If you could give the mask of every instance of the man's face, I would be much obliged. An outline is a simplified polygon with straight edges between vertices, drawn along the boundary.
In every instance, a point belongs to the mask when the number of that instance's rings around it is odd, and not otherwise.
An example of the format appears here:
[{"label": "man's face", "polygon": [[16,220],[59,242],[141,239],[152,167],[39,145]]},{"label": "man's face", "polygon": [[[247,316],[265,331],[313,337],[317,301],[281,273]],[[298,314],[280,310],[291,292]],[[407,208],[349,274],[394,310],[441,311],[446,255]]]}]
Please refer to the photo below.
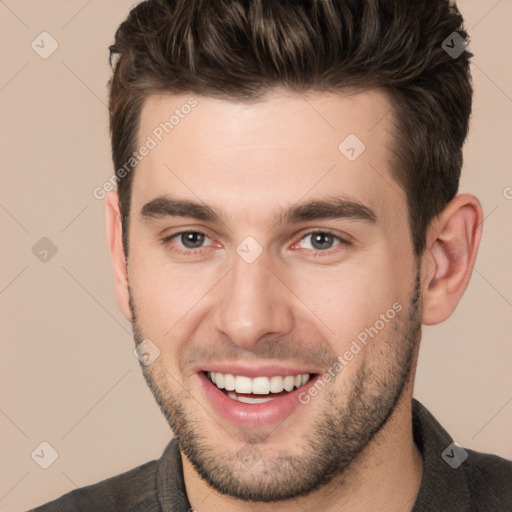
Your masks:
[{"label": "man's face", "polygon": [[[390,104],[384,95],[375,91],[350,95],[315,93],[302,96],[280,91],[252,104],[196,96],[194,108],[183,108],[190,96],[153,96],[143,105],[138,146],[152,138],[157,143],[135,170],[130,211],[128,273],[136,341],[151,340],[161,353],[143,372],[179,441],[182,452],[208,483],[224,494],[257,501],[280,500],[312,491],[348,467],[392,413],[409,379],[420,334],[421,295],[408,221],[405,194],[391,176],[389,151],[392,133]],[[156,128],[178,109],[181,115],[168,135]]]}]

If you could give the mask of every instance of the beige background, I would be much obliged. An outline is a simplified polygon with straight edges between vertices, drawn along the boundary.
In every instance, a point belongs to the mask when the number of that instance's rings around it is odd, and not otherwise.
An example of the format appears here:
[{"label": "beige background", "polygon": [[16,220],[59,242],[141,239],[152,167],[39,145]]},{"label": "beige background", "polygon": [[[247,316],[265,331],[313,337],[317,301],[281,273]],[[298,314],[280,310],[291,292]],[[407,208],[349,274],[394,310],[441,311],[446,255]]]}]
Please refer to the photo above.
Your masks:
[{"label": "beige background", "polygon": [[[133,2],[117,0],[100,1],[0,0],[0,103],[1,121],[0,130],[2,185],[0,192],[1,263],[0,270],[1,345],[0,360],[0,511],[20,511],[56,497],[68,491],[121,472],[159,456],[171,434],[143,380],[134,355],[130,326],[118,311],[105,232],[104,203],[93,198],[92,190],[112,174],[107,122],[106,85],[109,75],[107,48],[119,23],[124,19]],[[471,35],[471,49],[476,56],[472,67],[476,91],[472,129],[466,149],[461,191],[474,192],[482,202],[486,217],[482,244],[471,284],[454,316],[444,324],[425,329],[415,393],[462,446],[512,457],[512,347],[510,332],[512,325],[512,187],[512,139],[511,0],[465,0],[458,2]],[[30,456],[43,440],[49,442],[60,454],[54,464],[43,471]],[[42,31],[48,31],[60,46],[48,59],[42,59],[30,46]],[[41,237],[48,237],[59,251],[44,264],[31,251]]]}]

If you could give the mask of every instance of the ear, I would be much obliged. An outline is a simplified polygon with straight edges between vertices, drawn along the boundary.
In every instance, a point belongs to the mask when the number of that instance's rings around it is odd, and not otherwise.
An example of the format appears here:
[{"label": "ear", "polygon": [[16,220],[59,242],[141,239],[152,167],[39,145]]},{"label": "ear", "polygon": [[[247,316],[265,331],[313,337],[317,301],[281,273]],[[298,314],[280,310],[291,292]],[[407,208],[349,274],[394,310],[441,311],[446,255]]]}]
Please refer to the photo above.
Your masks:
[{"label": "ear", "polygon": [[460,194],[453,199],[433,222],[429,228],[427,236],[427,248],[423,256],[422,273],[422,282],[424,283],[422,324],[431,325],[440,323],[451,316],[466,289],[470,279],[476,258],[481,237],[482,231],[483,214],[480,202],[475,196],[468,194]]},{"label": "ear", "polygon": [[131,322],[131,310],[129,304],[129,299],[127,269],[127,264],[123,249],[121,215],[119,205],[119,199],[116,191],[109,191],[106,196],[106,214],[108,241],[114,269],[115,284],[115,288],[119,307],[123,315]]}]

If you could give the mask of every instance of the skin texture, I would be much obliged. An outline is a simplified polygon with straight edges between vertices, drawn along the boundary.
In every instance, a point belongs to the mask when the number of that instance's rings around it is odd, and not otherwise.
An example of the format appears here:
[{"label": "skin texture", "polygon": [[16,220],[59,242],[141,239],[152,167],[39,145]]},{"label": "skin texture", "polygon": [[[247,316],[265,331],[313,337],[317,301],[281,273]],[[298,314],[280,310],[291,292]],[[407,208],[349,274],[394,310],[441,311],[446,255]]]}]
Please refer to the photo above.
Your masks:
[{"label": "skin texture", "polygon": [[[482,213],[479,201],[470,194],[459,194],[432,223],[427,236],[427,250],[419,260],[414,256],[404,193],[390,175],[388,150],[393,131],[391,106],[385,94],[375,91],[347,94],[310,93],[303,96],[277,89],[258,102],[244,103],[197,96],[197,106],[138,164],[134,177],[129,227],[129,262],[124,261],[117,195],[114,191],[107,196],[107,223],[120,309],[133,324],[137,344],[148,338],[160,349],[160,355],[150,366],[143,366],[144,375],[181,445],[188,499],[196,510],[282,510],[411,510],[421,482],[422,461],[412,439],[411,398],[422,324],[439,323],[450,316],[468,285],[481,234]],[[253,366],[276,363],[292,368],[310,367],[323,375],[365,329],[375,324],[395,304],[401,308],[309,403],[298,407],[280,423],[249,428],[226,421],[215,409],[200,384],[197,369],[213,362]],[[336,198],[350,199],[374,211],[376,221],[347,218],[327,218],[281,223],[277,214],[304,202]],[[208,205],[218,213],[217,221],[174,216],[144,218],[140,212],[146,204],[162,196]],[[155,128],[189,99],[190,95],[150,96],[142,111],[139,139],[142,144]],[[355,161],[349,161],[337,148],[348,134],[356,134],[367,148]],[[241,257],[236,248],[250,235],[263,251],[251,264]],[[206,233],[201,248],[187,249],[181,236],[169,237],[186,230]],[[313,245],[312,230],[331,233],[323,246]]]}]

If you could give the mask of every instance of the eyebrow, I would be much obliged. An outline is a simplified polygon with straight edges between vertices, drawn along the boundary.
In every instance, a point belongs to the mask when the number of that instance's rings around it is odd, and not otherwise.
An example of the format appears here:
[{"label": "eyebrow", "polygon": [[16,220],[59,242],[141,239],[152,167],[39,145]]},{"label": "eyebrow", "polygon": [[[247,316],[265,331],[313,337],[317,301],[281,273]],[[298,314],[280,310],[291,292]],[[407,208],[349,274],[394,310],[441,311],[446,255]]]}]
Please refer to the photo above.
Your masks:
[{"label": "eyebrow", "polygon": [[[331,219],[344,219],[364,221],[373,224],[377,222],[377,216],[374,211],[367,206],[354,199],[345,197],[329,197],[324,199],[297,204],[288,209],[277,212],[274,216],[273,226],[280,224],[295,224],[312,220]],[[224,216],[208,205],[193,201],[177,199],[167,196],[160,196],[145,204],[141,209],[140,216],[143,221],[149,221],[153,219],[163,219],[169,217],[190,217],[205,222],[225,224]]]}]

